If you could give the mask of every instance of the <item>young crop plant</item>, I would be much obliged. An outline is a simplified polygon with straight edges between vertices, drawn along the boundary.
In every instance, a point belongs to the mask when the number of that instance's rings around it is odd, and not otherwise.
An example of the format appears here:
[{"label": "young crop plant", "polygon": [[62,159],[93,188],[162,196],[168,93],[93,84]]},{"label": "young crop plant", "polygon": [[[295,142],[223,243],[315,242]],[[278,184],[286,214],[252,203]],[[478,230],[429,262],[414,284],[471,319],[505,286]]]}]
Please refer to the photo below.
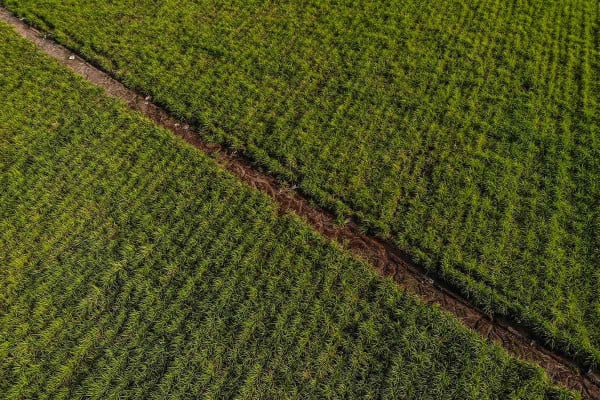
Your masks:
[{"label": "young crop plant", "polygon": [[280,215],[274,202],[221,169],[214,161],[59,66],[0,23],[0,235],[0,398],[9,400],[34,399],[174,399],[205,398],[278,399],[310,398],[411,399],[577,399],[577,395],[552,386],[542,369],[518,360],[462,326],[456,319],[413,298],[360,261],[317,234],[291,214]]},{"label": "young crop plant", "polygon": [[320,205],[336,212],[342,220],[353,215],[364,228],[392,241],[416,261],[488,312],[508,317],[530,328],[549,346],[571,355],[584,365],[597,369],[600,357],[600,302],[598,277],[600,230],[600,5],[597,0],[536,0],[505,2],[486,0],[444,0],[294,1],[290,2],[182,0],[122,0],[118,1],[0,0],[1,4],[118,77],[128,86],[140,90],[177,116],[196,126],[205,139],[238,149],[278,177],[296,185]]}]

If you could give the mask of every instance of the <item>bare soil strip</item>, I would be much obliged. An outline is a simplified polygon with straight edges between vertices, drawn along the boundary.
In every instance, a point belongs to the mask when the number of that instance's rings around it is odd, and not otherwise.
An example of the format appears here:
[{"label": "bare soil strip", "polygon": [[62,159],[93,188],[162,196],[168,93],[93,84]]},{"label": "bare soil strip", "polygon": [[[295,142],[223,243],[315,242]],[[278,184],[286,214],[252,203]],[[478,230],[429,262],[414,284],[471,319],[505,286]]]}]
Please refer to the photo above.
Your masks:
[{"label": "bare soil strip", "polygon": [[425,302],[438,305],[461,320],[463,324],[477,332],[488,340],[500,345],[521,359],[536,363],[546,370],[550,378],[557,384],[581,393],[584,399],[600,399],[600,375],[592,371],[585,371],[567,357],[543,347],[528,330],[510,321],[503,320],[486,314],[471,304],[444,284],[429,277],[425,270],[414,264],[398,249],[391,243],[363,233],[357,224],[351,221],[343,225],[337,224],[333,215],[311,204],[310,200],[284,183],[260,171],[244,156],[218,145],[207,143],[188,125],[180,121],[146,97],[126,87],[107,73],[102,71],[65,47],[47,39],[45,34],[33,28],[0,6],[0,19],[11,26],[23,37],[34,43],[37,47],[92,83],[104,89],[108,95],[124,100],[129,108],[141,112],[157,124],[165,128],[205,153],[213,156],[219,164],[255,188],[267,194],[278,203],[281,212],[292,212],[303,218],[318,232],[371,263],[382,275],[392,278],[399,286],[418,296]]}]

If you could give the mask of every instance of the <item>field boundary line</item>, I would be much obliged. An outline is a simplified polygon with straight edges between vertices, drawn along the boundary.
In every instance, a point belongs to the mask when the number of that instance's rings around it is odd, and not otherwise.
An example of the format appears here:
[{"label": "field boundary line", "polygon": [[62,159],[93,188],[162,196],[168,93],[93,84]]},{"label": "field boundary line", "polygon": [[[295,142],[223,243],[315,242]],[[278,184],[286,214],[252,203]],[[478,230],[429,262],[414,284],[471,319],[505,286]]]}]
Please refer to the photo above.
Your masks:
[{"label": "field boundary line", "polygon": [[434,304],[458,318],[463,324],[489,341],[500,345],[520,359],[534,363],[545,369],[552,381],[556,384],[579,392],[584,399],[600,399],[600,375],[590,370],[586,371],[568,357],[542,346],[530,331],[513,322],[488,315],[443,283],[428,276],[425,270],[411,262],[407,256],[392,243],[361,232],[360,226],[352,221],[339,225],[332,214],[312,204],[310,199],[276,178],[261,171],[244,156],[221,145],[205,142],[193,128],[181,121],[159,106],[153,103],[152,99],[126,87],[108,73],[93,65],[78,54],[59,44],[0,6],[0,20],[13,27],[20,36],[35,44],[38,48],[93,84],[104,89],[109,96],[123,100],[130,109],[141,113],[158,125],[170,131],[201,151],[212,156],[221,167],[229,171],[251,186],[261,191],[277,202],[281,213],[291,212],[299,216],[320,234],[338,243],[344,248],[368,262],[382,275],[393,279],[398,285],[427,303]]}]

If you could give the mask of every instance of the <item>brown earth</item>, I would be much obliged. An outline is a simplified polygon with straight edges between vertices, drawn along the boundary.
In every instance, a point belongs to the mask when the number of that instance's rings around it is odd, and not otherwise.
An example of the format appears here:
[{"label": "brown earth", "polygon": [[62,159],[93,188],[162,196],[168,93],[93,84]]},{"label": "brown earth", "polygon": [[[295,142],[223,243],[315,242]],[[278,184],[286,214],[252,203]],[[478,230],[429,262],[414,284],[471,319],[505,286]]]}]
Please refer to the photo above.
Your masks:
[{"label": "brown earth", "polygon": [[500,345],[519,358],[535,363],[544,368],[554,383],[579,392],[584,399],[600,399],[600,375],[591,371],[585,371],[567,357],[543,347],[531,332],[515,323],[486,314],[442,283],[428,276],[425,270],[411,262],[405,254],[391,243],[363,233],[355,222],[349,221],[342,225],[338,224],[333,215],[311,203],[309,199],[279,180],[262,172],[242,155],[218,145],[205,142],[190,126],[173,117],[149,98],[127,88],[107,73],[89,63],[70,50],[48,39],[45,34],[33,28],[0,6],[0,19],[10,25],[23,37],[31,41],[39,48],[94,84],[104,89],[109,95],[125,101],[130,108],[139,112],[205,153],[212,155],[221,166],[234,174],[253,187],[267,194],[279,204],[280,213],[292,212],[303,218],[314,229],[326,237],[337,242],[350,251],[369,262],[383,275],[391,278],[401,287],[416,295],[429,304],[436,304],[459,319],[462,323],[488,340]]}]

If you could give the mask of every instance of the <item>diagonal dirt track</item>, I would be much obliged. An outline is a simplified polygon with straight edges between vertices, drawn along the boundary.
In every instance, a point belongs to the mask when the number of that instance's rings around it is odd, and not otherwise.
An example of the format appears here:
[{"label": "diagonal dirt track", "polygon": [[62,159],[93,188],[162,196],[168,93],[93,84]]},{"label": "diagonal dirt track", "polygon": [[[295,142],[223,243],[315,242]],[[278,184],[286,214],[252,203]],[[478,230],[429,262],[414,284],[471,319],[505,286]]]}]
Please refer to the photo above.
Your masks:
[{"label": "diagonal dirt track", "polygon": [[46,38],[44,34],[32,28],[0,6],[0,19],[10,25],[23,37],[31,41],[39,48],[94,84],[103,88],[111,96],[124,100],[131,109],[138,111],[205,153],[213,155],[219,164],[252,186],[266,193],[279,204],[281,212],[292,212],[300,216],[317,231],[370,262],[382,275],[390,277],[399,285],[428,303],[437,304],[460,319],[464,325],[476,331],[489,340],[499,344],[519,358],[533,362],[544,368],[555,383],[580,392],[583,398],[600,400],[600,375],[589,371],[585,372],[574,362],[562,355],[551,351],[538,344],[530,332],[516,324],[489,316],[469,303],[443,284],[428,277],[424,270],[410,262],[406,256],[392,244],[361,232],[359,226],[352,222],[339,225],[331,214],[315,206],[306,198],[275,178],[259,171],[253,164],[242,156],[221,146],[204,142],[196,132],[145,97],[127,88],[108,74],[90,64],[66,48]]}]

